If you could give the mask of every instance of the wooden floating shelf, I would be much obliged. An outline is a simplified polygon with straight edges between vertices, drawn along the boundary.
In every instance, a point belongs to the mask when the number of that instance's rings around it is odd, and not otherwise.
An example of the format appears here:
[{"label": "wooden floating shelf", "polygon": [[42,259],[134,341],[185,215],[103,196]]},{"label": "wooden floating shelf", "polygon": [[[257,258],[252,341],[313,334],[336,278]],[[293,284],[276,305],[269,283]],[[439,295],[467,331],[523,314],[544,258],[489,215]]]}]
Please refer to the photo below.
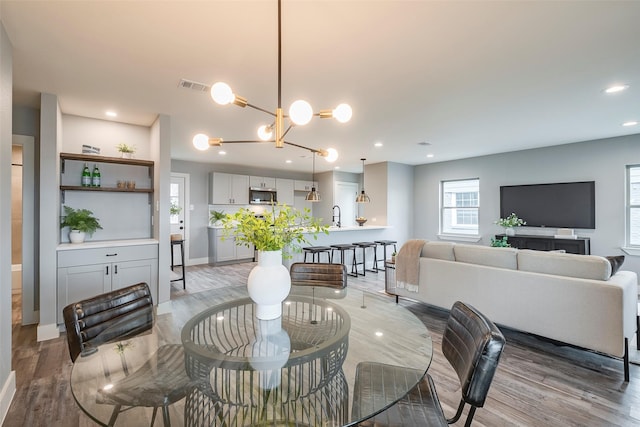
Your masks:
[{"label": "wooden floating shelf", "polygon": [[72,153],[60,153],[61,160],[73,160],[90,162],[103,163],[109,163],[130,165],[150,167],[154,167],[154,162],[149,160],[131,159],[116,157],[109,157],[97,155],[84,154]]},{"label": "wooden floating shelf", "polygon": [[118,192],[141,193],[153,193],[154,190],[149,188],[138,188],[132,189],[112,187],[95,187],[73,186],[60,186],[61,191],[86,191],[109,192]]}]

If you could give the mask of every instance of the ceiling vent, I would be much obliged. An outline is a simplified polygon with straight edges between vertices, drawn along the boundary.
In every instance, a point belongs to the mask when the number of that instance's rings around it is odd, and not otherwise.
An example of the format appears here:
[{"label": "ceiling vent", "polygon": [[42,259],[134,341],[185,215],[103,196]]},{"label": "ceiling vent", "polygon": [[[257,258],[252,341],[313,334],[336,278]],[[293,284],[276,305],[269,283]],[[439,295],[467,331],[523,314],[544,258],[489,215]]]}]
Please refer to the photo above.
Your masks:
[{"label": "ceiling vent", "polygon": [[210,86],[206,85],[206,84],[189,80],[185,79],[181,79],[179,85],[179,87],[196,91],[201,92],[206,92],[210,91]]}]

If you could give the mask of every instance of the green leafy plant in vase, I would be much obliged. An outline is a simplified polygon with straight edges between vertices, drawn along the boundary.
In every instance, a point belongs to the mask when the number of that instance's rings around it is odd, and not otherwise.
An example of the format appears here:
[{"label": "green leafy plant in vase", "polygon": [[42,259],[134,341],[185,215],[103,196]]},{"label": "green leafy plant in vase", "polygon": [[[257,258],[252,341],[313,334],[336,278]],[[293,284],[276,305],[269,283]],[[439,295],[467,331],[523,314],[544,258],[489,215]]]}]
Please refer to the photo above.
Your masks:
[{"label": "green leafy plant in vase", "polygon": [[247,288],[249,295],[256,305],[255,314],[258,319],[267,320],[276,319],[282,315],[282,303],[289,293],[291,286],[291,280],[288,268],[282,264],[283,258],[290,258],[292,252],[299,252],[302,244],[308,243],[308,237],[317,238],[318,232],[328,234],[328,226],[322,224],[319,219],[312,217],[309,209],[297,210],[284,204],[272,206],[271,212],[265,212],[262,218],[257,218],[255,212],[246,208],[242,208],[234,214],[228,214],[222,219],[223,231],[223,239],[234,238],[236,245],[254,246],[258,253],[258,265],[251,270],[247,282]]},{"label": "green leafy plant in vase", "polygon": [[509,236],[515,235],[515,231],[512,229],[515,227],[526,225],[526,222],[520,218],[514,213],[512,213],[505,218],[500,218],[496,221],[494,223],[501,226],[505,228],[505,234]]},{"label": "green leafy plant in vase", "polygon": [[511,247],[510,243],[508,243],[508,238],[507,236],[503,236],[503,237],[498,239],[492,238],[491,237],[491,242],[490,246],[493,247]]},{"label": "green leafy plant in vase", "polygon": [[210,216],[209,221],[211,225],[219,225],[224,218],[225,218],[225,214],[224,211],[220,211],[214,210],[210,212]]},{"label": "green leafy plant in vase", "polygon": [[63,206],[64,214],[62,214],[60,228],[69,227],[70,231],[69,236],[71,243],[83,243],[86,234],[93,235],[98,229],[102,229],[98,219],[94,216],[92,211],[85,209],[77,209],[67,206]]}]

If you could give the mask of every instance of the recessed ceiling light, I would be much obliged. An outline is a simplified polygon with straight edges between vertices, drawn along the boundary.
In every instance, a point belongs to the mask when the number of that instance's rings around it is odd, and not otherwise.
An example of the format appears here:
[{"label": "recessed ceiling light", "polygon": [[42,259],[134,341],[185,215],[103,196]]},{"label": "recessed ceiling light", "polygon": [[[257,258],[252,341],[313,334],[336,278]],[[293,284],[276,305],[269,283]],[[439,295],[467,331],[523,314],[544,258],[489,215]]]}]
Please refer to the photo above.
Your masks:
[{"label": "recessed ceiling light", "polygon": [[113,111],[106,111],[106,113],[105,114],[110,117],[117,117],[117,113]]},{"label": "recessed ceiling light", "polygon": [[428,146],[432,145],[431,143],[424,141],[420,141],[422,142],[418,142],[418,145],[424,146]]},{"label": "recessed ceiling light", "polygon": [[219,151],[218,154],[221,155],[225,155],[227,154],[226,151]]},{"label": "recessed ceiling light", "polygon": [[292,160],[289,160],[289,159],[284,162],[288,164],[292,163]]},{"label": "recessed ceiling light", "polygon": [[625,90],[630,86],[626,85],[615,85],[609,87],[604,90],[607,94],[617,93]]},{"label": "recessed ceiling light", "polygon": [[425,157],[429,158],[433,158],[434,156],[434,154],[430,154],[432,153],[426,155],[428,156]]},{"label": "recessed ceiling light", "polygon": [[338,170],[339,168],[340,170],[340,166],[335,166],[334,169]]},{"label": "recessed ceiling light", "polygon": [[383,145],[383,143],[381,142],[377,142],[373,145],[376,147],[382,147]]},{"label": "recessed ceiling light", "polygon": [[631,126],[634,126],[638,124],[638,122],[636,121],[629,121],[624,123],[621,125],[627,127]]}]

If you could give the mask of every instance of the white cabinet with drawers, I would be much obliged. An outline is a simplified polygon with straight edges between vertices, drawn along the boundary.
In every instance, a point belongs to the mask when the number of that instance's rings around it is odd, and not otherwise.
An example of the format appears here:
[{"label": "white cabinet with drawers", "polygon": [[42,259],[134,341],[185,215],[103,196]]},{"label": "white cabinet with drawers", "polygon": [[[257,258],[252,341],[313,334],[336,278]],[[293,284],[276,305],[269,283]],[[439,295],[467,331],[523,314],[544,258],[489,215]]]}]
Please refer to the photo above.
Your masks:
[{"label": "white cabinet with drawers", "polygon": [[157,301],[158,271],[158,243],[139,244],[129,243],[118,247],[111,241],[108,246],[98,247],[96,243],[92,243],[80,245],[61,245],[57,253],[57,317],[58,323],[63,323],[62,311],[65,306],[71,303],[141,282],[145,282],[149,285],[154,301]]},{"label": "white cabinet with drawers", "polygon": [[209,228],[209,263],[215,265],[227,263],[232,263],[236,261],[246,261],[254,258],[254,250],[253,246],[249,247],[243,245],[237,246],[234,237],[223,238],[223,229],[219,228]]},{"label": "white cabinet with drawers", "polygon": [[245,205],[249,204],[249,176],[214,172],[210,174],[210,204],[226,204]]}]

